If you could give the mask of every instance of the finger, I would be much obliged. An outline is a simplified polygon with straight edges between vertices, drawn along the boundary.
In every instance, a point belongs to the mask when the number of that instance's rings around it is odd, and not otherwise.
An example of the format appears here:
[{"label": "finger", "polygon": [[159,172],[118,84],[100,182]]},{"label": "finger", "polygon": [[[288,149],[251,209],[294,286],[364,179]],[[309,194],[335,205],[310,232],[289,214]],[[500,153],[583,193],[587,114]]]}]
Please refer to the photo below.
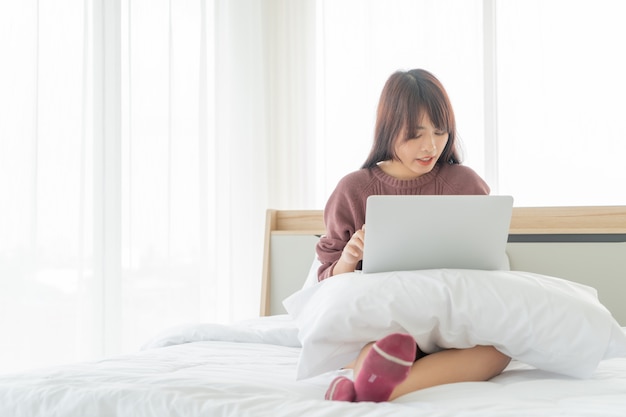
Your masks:
[{"label": "finger", "polygon": [[350,248],[349,252],[352,257],[358,259],[359,255],[359,251],[353,247],[350,247]]},{"label": "finger", "polygon": [[360,259],[362,255],[362,242],[359,240],[353,237],[344,249],[345,252],[356,259]]},{"label": "finger", "polygon": [[345,248],[343,252],[342,257],[346,262],[353,263],[357,261],[358,260],[358,256],[353,253],[349,248]]},{"label": "finger", "polygon": [[356,251],[360,251],[360,250],[362,246],[362,242],[359,238],[355,236],[349,243],[348,245],[353,252]]}]

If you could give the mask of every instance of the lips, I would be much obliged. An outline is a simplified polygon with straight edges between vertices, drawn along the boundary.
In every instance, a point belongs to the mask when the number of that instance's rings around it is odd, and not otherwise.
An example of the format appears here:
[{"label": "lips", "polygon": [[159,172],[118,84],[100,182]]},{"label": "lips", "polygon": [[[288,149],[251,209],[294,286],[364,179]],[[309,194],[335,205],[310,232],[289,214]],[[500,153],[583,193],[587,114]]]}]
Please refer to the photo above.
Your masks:
[{"label": "lips", "polygon": [[434,157],[427,157],[423,158],[417,158],[416,160],[419,164],[424,165],[429,165],[434,159]]}]

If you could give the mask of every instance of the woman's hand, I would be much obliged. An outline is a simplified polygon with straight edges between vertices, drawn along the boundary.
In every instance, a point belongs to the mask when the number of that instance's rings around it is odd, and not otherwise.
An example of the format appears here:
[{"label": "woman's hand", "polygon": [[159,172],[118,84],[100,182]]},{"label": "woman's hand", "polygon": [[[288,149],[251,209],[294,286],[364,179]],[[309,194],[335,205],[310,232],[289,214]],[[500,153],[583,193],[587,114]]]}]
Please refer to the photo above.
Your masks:
[{"label": "woman's hand", "polygon": [[331,275],[336,275],[349,272],[354,272],[358,262],[362,260],[363,256],[365,229],[365,225],[360,229],[355,232],[347,243],[342,252],[340,259],[334,267]]}]

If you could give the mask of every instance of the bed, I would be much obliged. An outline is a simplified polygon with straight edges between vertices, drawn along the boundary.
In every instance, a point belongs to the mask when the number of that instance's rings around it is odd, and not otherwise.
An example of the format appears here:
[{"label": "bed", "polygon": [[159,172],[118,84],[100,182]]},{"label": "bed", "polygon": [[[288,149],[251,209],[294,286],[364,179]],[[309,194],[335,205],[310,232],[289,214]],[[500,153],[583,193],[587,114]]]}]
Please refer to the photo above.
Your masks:
[{"label": "bed", "polygon": [[[302,363],[307,344],[300,314],[310,304],[302,300],[320,295],[325,287],[310,283],[315,264],[313,247],[324,230],[321,210],[268,210],[267,216],[260,316],[228,325],[207,323],[183,325],[164,330],[137,352],[97,361],[78,363],[0,376],[0,417],[55,416],[59,417],[142,416],[349,416],[620,416],[626,415],[626,352],[623,348],[626,318],[626,207],[545,207],[541,208],[514,208],[507,251],[511,266],[510,275],[526,274],[544,285],[548,282],[566,286],[589,302],[596,318],[576,324],[581,330],[565,343],[591,343],[585,332],[592,332],[612,321],[598,336],[608,346],[585,375],[575,375],[570,361],[563,371],[514,359],[503,373],[490,381],[442,385],[409,394],[387,403],[348,403],[323,400],[324,394],[331,380],[338,375],[350,376],[350,371],[332,368],[302,373]],[[548,329],[546,337],[559,333],[564,324]],[[562,310],[559,303],[548,306],[553,310]],[[533,318],[514,321],[523,326]]]}]

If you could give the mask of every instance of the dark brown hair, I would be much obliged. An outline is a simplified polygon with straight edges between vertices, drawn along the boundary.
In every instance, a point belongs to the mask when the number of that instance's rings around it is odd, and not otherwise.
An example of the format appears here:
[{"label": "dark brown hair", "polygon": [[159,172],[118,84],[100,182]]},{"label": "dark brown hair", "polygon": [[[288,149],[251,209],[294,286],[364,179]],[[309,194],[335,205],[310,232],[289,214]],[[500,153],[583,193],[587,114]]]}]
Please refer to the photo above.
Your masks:
[{"label": "dark brown hair", "polygon": [[391,75],[387,81],[382,91],[378,106],[373,145],[368,157],[361,168],[372,168],[382,161],[397,159],[394,149],[395,140],[410,139],[416,132],[425,111],[435,127],[449,133],[448,141],[437,163],[459,164],[461,160],[456,145],[456,126],[454,114],[449,98],[443,86],[437,78],[427,71],[420,69],[414,69],[409,71],[398,71]]}]

